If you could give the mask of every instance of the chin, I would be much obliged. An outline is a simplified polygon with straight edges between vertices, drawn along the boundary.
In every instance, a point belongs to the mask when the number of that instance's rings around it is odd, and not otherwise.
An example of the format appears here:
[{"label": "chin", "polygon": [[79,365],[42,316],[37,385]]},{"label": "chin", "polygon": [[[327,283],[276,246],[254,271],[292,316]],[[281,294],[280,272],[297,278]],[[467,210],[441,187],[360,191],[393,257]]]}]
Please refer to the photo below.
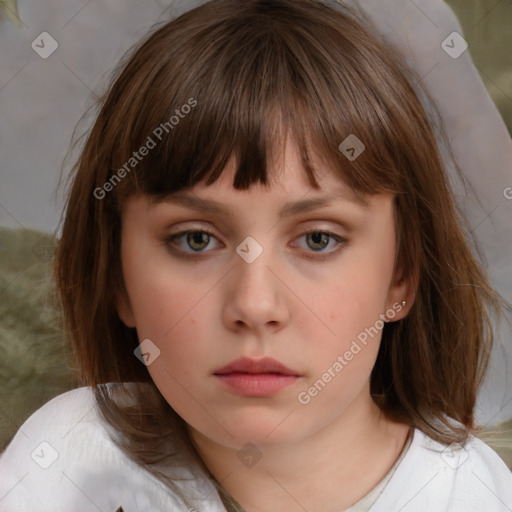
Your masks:
[{"label": "chin", "polygon": [[307,427],[302,421],[299,430],[297,420],[291,421],[285,419],[289,413],[265,415],[261,412],[254,412],[250,414],[243,414],[229,415],[229,421],[219,419],[219,423],[227,429],[225,430],[216,423],[204,425],[199,430],[202,435],[224,446],[237,450],[241,449],[248,444],[252,444],[262,448],[289,444],[300,440],[308,436]]}]

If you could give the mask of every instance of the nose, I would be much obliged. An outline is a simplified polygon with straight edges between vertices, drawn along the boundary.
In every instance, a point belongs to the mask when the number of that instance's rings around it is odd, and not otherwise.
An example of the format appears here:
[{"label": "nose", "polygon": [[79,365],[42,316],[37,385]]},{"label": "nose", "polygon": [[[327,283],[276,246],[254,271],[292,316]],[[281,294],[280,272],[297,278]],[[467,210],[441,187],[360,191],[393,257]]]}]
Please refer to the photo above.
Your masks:
[{"label": "nose", "polygon": [[240,260],[229,274],[226,298],[223,315],[227,327],[232,330],[246,329],[261,334],[268,330],[275,331],[281,329],[289,321],[289,308],[287,302],[287,288],[282,277],[279,266],[269,250],[265,250],[251,263],[236,255]]}]

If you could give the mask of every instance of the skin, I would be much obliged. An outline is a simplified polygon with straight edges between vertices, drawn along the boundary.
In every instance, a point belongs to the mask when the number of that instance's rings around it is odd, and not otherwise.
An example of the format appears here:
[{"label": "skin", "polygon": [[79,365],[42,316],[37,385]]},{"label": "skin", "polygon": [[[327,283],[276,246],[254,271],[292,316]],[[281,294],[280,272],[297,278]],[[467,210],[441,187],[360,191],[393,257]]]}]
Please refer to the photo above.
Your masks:
[{"label": "skin", "polygon": [[[171,202],[151,204],[147,196],[133,196],[125,202],[122,213],[121,260],[127,295],[119,300],[118,312],[125,325],[136,327],[140,341],[149,338],[161,352],[147,370],[165,399],[189,425],[190,437],[211,472],[248,512],[275,510],[341,511],[359,500],[381,480],[399,456],[410,428],[388,420],[370,398],[369,379],[378,353],[380,333],[369,340],[367,344],[306,406],[298,401],[298,394],[308,390],[350,347],[353,340],[395,304],[409,303],[394,316],[393,322],[405,317],[415,295],[410,283],[394,270],[396,250],[392,195],[372,195],[367,207],[355,204],[352,191],[318,160],[321,191],[312,189],[306,179],[293,141],[289,139],[270,189],[258,184],[243,192],[233,189],[233,161],[213,185],[198,184],[191,190],[194,196],[216,200],[232,209],[231,214],[217,215],[195,211]],[[301,377],[292,385],[267,398],[243,397],[229,390],[212,373],[242,355],[253,358],[268,356],[299,372]],[[332,194],[338,194],[332,205],[279,220],[278,213],[284,202]],[[264,252],[251,263],[244,262],[235,249],[248,236],[254,237]],[[186,230],[210,229],[215,235],[201,243],[183,237],[166,246],[165,237]],[[262,457],[255,465],[247,468],[237,456],[248,442],[257,445]],[[308,228],[332,232],[348,241],[341,248],[333,237],[323,244],[302,233]],[[324,261],[312,259],[320,254],[331,255]]]}]

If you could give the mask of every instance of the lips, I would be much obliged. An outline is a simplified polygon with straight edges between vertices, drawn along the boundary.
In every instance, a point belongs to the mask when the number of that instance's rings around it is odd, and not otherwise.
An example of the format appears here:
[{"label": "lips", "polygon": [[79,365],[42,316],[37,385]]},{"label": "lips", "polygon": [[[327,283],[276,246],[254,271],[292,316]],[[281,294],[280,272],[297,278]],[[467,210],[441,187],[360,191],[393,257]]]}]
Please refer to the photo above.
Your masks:
[{"label": "lips", "polygon": [[223,375],[236,373],[249,374],[277,374],[293,376],[300,376],[300,373],[287,367],[278,361],[272,358],[266,357],[259,359],[253,359],[245,357],[236,360],[219,369],[214,372],[215,375]]},{"label": "lips", "polygon": [[284,389],[297,383],[301,377],[300,373],[287,367],[278,361],[274,359],[266,357],[259,359],[253,359],[245,357],[236,360],[214,372],[215,377],[225,389],[240,396],[254,398],[269,398],[275,395]]}]

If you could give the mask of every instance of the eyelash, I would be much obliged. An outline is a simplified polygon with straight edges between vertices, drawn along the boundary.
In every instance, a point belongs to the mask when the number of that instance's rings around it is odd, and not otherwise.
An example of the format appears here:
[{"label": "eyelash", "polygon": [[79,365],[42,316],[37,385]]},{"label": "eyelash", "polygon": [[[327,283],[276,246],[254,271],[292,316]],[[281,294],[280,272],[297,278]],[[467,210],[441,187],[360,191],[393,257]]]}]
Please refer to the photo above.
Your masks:
[{"label": "eyelash", "polygon": [[[327,230],[310,229],[303,232],[298,238],[302,237],[309,234],[318,234],[318,233],[327,235],[338,243],[339,247],[324,255],[318,253],[314,256],[304,256],[305,259],[320,261],[324,261],[334,256],[347,246],[348,240],[332,232]],[[170,246],[174,244],[175,240],[189,234],[200,233],[204,233],[214,238],[216,235],[207,229],[192,229],[190,230],[182,231],[166,237],[163,241],[166,246]],[[189,253],[173,247],[172,250],[180,253],[186,257],[196,258],[205,251],[196,251]]]}]

